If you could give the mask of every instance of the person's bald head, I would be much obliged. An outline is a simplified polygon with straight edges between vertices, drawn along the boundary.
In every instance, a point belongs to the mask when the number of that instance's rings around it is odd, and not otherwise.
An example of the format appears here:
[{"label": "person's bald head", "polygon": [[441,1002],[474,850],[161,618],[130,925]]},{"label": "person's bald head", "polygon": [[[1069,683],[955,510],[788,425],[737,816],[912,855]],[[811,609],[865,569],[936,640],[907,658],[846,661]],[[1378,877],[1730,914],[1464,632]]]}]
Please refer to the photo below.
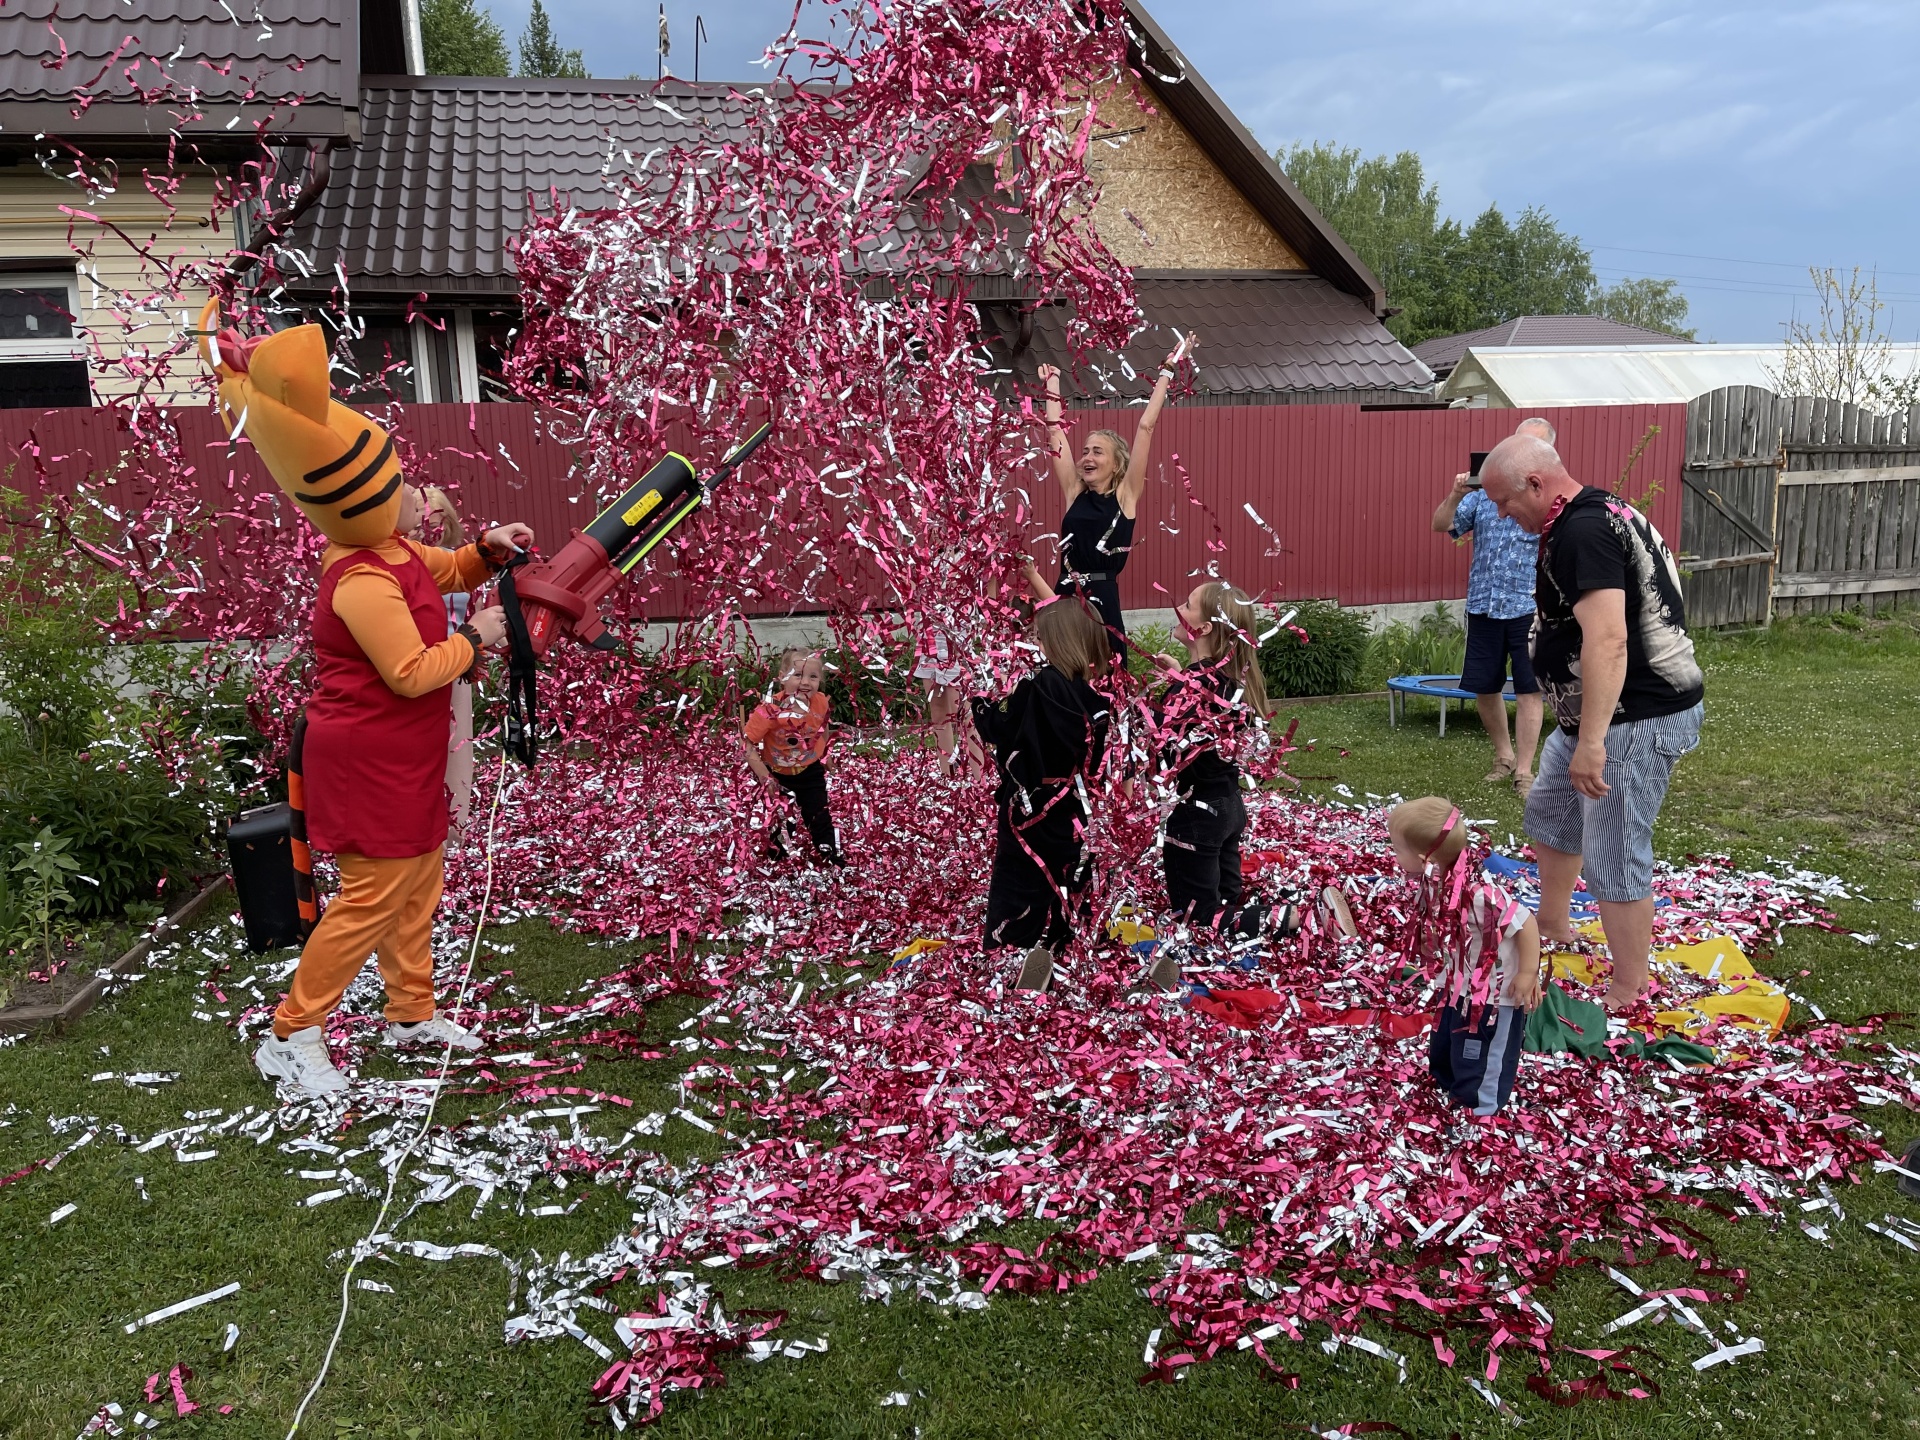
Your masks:
[{"label": "person's bald head", "polygon": [[1557,431],[1549,421],[1540,417],[1531,417],[1521,422],[1516,428],[1515,434],[1534,436],[1550,445],[1557,445]]},{"label": "person's bald head", "polygon": [[1555,499],[1570,498],[1580,489],[1553,446],[1534,434],[1517,433],[1496,445],[1482,465],[1481,476],[1486,495],[1495,503],[1500,515],[1515,519],[1527,533],[1540,534]]}]

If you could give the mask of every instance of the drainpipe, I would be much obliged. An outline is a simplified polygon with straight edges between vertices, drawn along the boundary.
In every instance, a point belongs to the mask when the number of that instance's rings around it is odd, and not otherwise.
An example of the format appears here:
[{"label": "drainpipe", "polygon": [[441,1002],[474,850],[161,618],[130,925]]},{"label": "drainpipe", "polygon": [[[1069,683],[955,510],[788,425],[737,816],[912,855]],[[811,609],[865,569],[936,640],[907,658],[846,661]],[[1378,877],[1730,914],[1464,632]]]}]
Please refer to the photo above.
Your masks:
[{"label": "drainpipe", "polygon": [[310,164],[306,180],[290,207],[268,216],[261,224],[259,242],[247,252],[236,253],[230,260],[227,267],[228,277],[237,279],[242,272],[259,262],[266,247],[276,241],[296,224],[320,197],[330,180],[331,168],[331,150],[324,146],[317,147],[309,141]]}]

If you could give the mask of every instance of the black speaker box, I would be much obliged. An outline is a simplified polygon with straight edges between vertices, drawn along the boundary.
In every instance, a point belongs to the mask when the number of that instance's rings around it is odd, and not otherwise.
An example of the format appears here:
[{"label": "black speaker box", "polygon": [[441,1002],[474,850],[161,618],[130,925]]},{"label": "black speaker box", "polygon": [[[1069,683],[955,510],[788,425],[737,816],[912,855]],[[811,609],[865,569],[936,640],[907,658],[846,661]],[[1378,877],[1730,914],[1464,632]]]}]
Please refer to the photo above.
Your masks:
[{"label": "black speaker box", "polygon": [[291,842],[291,813],[289,805],[281,803],[245,811],[228,823],[227,842],[233,880],[242,915],[249,950],[256,952],[304,944],[304,935],[297,904]]}]

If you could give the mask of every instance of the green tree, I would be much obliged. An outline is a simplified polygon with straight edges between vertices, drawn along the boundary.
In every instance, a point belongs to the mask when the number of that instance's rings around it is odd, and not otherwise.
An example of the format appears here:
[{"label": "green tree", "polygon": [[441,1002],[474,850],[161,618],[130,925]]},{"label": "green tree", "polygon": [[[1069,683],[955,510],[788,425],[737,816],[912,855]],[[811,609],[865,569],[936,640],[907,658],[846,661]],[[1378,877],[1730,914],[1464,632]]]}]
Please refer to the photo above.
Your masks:
[{"label": "green tree", "polygon": [[486,9],[476,9],[474,0],[423,0],[420,16],[426,70],[429,74],[464,76],[509,76],[512,72],[511,59],[504,34]]},{"label": "green tree", "polygon": [[1441,226],[1438,189],[1427,181],[1420,156],[1405,150],[1390,159],[1385,156],[1363,157],[1361,150],[1319,143],[1292,147],[1276,156],[1283,169],[1379,278],[1396,305],[1403,303],[1414,287],[1414,279]]},{"label": "green tree", "polygon": [[521,76],[555,78],[586,78],[588,74],[580,49],[563,49],[554,34],[550,20],[540,0],[534,0],[528,22],[519,42]]},{"label": "green tree", "polygon": [[1285,172],[1379,278],[1396,313],[1387,320],[1388,328],[1405,343],[1487,327],[1524,314],[1615,313],[1606,306],[1660,316],[1666,323],[1649,327],[1671,330],[1685,317],[1685,301],[1671,281],[1629,282],[1610,291],[1598,285],[1587,248],[1538,207],[1528,207],[1513,221],[1492,204],[1467,227],[1441,214],[1441,200],[1415,151],[1366,158],[1358,149],[1317,142],[1281,150],[1275,157]]},{"label": "green tree", "polygon": [[1697,332],[1684,326],[1688,313],[1688,302],[1673,279],[1632,278],[1601,291],[1594,312],[1620,322],[1670,334],[1681,340],[1693,341]]}]

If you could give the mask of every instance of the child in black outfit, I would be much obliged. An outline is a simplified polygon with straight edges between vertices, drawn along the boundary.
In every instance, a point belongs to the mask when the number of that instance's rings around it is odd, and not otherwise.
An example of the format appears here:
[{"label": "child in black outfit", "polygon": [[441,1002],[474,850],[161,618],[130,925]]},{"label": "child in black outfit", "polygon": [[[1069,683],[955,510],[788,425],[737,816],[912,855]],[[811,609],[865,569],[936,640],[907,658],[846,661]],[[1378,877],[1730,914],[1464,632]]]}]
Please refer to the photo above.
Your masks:
[{"label": "child in black outfit", "polygon": [[1032,633],[1048,662],[997,701],[973,697],[970,708],[976,730],[995,755],[998,773],[996,845],[985,924],[985,947],[1030,946],[1017,987],[1043,991],[1051,983],[1055,952],[1072,938],[1067,904],[1087,883],[1082,834],[1087,814],[1079,781],[1098,770],[1104,756],[1110,717],[1107,702],[1087,684],[1089,675],[1105,674],[1111,659],[1105,630],[1080,596],[1064,596],[1037,611]]},{"label": "child in black outfit", "polygon": [[[1240,765],[1264,752],[1270,744],[1268,722],[1272,712],[1259,663],[1256,614],[1250,597],[1226,582],[1199,584],[1176,610],[1181,636],[1191,657],[1185,666],[1164,655],[1154,657],[1174,682],[1155,718],[1161,765],[1174,771],[1177,801],[1163,828],[1163,868],[1169,900],[1176,917],[1196,930],[1209,929],[1243,938],[1296,933],[1303,919],[1297,905],[1245,904],[1241,846],[1247,822]],[[1348,936],[1356,932],[1344,894],[1329,887],[1321,897],[1328,916]],[[1155,962],[1150,977],[1163,989],[1173,988],[1179,977],[1178,958],[1169,948]]]},{"label": "child in black outfit", "polygon": [[1165,824],[1163,859],[1168,896],[1175,914],[1196,928],[1214,927],[1251,933],[1252,920],[1239,912],[1244,892],[1240,848],[1247,821],[1238,762],[1265,747],[1270,709],[1258,657],[1252,601],[1231,585],[1217,581],[1199,585],[1176,610],[1182,638],[1192,657],[1184,668],[1167,657],[1157,657],[1174,682],[1157,716],[1162,767],[1174,770],[1179,801]]}]

